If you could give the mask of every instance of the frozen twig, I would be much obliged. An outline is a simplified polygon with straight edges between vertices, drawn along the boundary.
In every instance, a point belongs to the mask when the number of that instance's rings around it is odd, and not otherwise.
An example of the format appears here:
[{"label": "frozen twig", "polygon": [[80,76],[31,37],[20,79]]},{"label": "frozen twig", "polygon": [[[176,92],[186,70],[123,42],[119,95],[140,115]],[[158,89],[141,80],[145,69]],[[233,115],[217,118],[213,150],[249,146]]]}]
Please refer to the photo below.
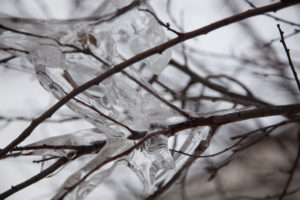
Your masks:
[{"label": "frozen twig", "polygon": [[[52,173],[65,164],[71,160],[67,157],[63,157],[59,158],[56,162],[38,174],[19,184],[15,186],[13,186],[8,190],[0,194],[0,198],[1,200],[6,198],[19,191],[41,180]],[[64,148],[65,149],[76,149],[75,156],[71,156],[73,161],[74,160],[83,155],[88,154],[95,151],[99,151],[105,144],[105,142],[101,142],[103,143],[99,143],[87,146],[80,146],[75,148],[75,146],[58,146],[50,145],[36,146],[37,149],[49,149],[53,148],[58,149]],[[28,146],[29,147],[20,148],[18,149],[27,150],[31,149],[32,150],[36,148],[33,145],[32,147]],[[74,152],[70,152],[70,154],[74,155]]]}]

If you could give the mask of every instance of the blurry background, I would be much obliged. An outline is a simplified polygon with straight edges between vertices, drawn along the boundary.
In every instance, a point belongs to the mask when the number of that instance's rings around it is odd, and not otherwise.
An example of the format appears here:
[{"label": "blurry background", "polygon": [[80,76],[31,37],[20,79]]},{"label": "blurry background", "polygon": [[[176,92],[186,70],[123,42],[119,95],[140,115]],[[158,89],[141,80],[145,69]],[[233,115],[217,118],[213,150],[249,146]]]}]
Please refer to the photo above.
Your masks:
[{"label": "blurry background", "polygon": [[[299,102],[299,92],[287,62],[285,53],[279,40],[280,36],[277,26],[278,22],[285,33],[287,43],[295,66],[299,70],[300,52],[300,6],[298,5],[269,14],[273,16],[263,15],[224,27],[208,34],[188,41],[171,49],[174,60],[183,65],[188,65],[190,70],[202,77],[237,93],[245,94],[245,90],[234,81],[227,77],[231,77],[243,83],[259,100],[278,105]],[[260,133],[249,140],[250,147],[236,153],[230,151],[215,157],[198,159],[190,169],[185,177],[180,179],[161,199],[273,199],[277,199],[286,182],[297,153],[297,126],[293,123],[275,130],[270,136],[263,137]],[[33,70],[25,59],[21,57],[0,64],[0,147],[2,148],[18,135],[28,124],[31,119],[39,115],[57,101],[40,86],[33,73]],[[176,0],[166,1],[148,0],[156,14],[162,21],[170,23],[171,27],[180,31],[190,31],[251,8],[249,1],[223,0]],[[156,89],[164,93],[164,97],[173,103],[190,111],[209,112],[235,107],[233,101],[213,101],[215,97],[224,97],[220,93],[197,82],[191,81],[190,75],[171,65],[152,83]],[[91,0],[80,1],[52,0],[0,0],[0,17],[12,16],[39,19],[67,19],[98,16],[97,7],[101,1]],[[108,199],[138,199],[143,187],[133,173],[124,167],[120,167],[113,176],[91,194],[87,199],[94,199],[99,196]],[[282,121],[285,117],[272,117],[245,121],[224,126],[214,135],[211,145],[204,154],[208,155],[222,150],[235,142],[230,137]],[[10,186],[21,182],[37,173],[41,165],[32,163],[32,158],[14,158],[0,160],[0,191],[6,191]],[[46,179],[13,195],[8,199],[49,199],[67,176],[71,173],[68,169],[80,167],[80,163],[68,165],[62,172],[52,178]],[[80,119],[64,122],[51,121],[41,124],[23,144],[27,144],[51,136],[64,134],[92,127],[90,124]],[[300,167],[298,166],[289,190],[291,194],[284,199],[300,199]],[[74,113],[67,108],[62,108],[51,119],[58,120],[76,117]],[[275,1],[256,1],[250,1],[258,7]],[[5,52],[0,51],[0,60],[8,56]],[[170,39],[176,36],[165,29],[166,33]],[[258,139],[258,144],[251,145]],[[274,19],[274,15],[281,20]],[[216,175],[210,180],[212,174]]]}]

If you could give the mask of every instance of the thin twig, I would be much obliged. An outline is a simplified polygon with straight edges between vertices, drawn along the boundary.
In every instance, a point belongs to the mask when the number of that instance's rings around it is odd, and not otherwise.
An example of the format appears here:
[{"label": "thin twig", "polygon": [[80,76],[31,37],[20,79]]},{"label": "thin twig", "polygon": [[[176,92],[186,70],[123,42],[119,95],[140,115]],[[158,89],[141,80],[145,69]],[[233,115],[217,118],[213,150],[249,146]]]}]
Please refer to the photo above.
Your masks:
[{"label": "thin twig", "polygon": [[277,25],[281,38],[280,42],[281,42],[283,46],[287,56],[289,64],[293,74],[299,90],[300,92],[300,82],[295,68],[292,61],[290,54],[290,49],[288,49],[287,45],[286,45],[284,37],[284,33],[281,29],[279,24],[277,24]]},{"label": "thin twig", "polygon": [[[86,146],[82,146],[75,152],[70,152],[71,155],[76,155],[74,156],[68,156],[59,158],[56,162],[38,174],[19,184],[15,186],[13,186],[8,190],[0,194],[0,200],[4,199],[21,190],[41,180],[58,169],[59,168],[64,165],[71,160],[74,160],[83,155],[91,153],[95,151],[97,151],[104,147],[105,143],[107,142],[100,142],[102,143],[97,143],[92,145]],[[44,147],[49,147],[53,145],[51,145],[44,145]],[[46,160],[41,160],[44,161]]]},{"label": "thin twig", "polygon": [[[2,116],[0,114],[0,121],[5,121],[9,122],[14,121],[25,121],[29,122],[33,120],[34,118],[19,116],[14,117],[10,117]],[[71,121],[77,120],[81,120],[83,118],[75,116],[73,117],[72,117],[61,119],[51,119],[45,120],[45,122],[54,123],[61,123]]]},{"label": "thin twig", "polygon": [[[293,22],[289,21],[285,19],[280,18],[270,14],[264,14],[264,15],[274,19],[274,20],[278,21],[294,26],[300,27],[300,24]],[[253,3],[248,0],[244,0],[245,2],[253,8],[257,8]],[[281,0],[283,1],[285,0]]]},{"label": "thin twig", "polygon": [[283,199],[287,192],[289,185],[290,185],[296,170],[296,168],[297,168],[300,156],[300,129],[298,132],[298,149],[296,157],[294,163],[290,172],[290,174],[283,190],[283,191],[278,200],[283,200]]},{"label": "thin twig", "polygon": [[[233,140],[240,138],[239,139],[237,142],[221,151],[218,152],[213,154],[205,155],[199,155],[201,156],[191,154],[176,150],[172,149],[168,149],[172,152],[180,153],[181,154],[192,157],[197,158],[205,158],[214,157],[220,155],[233,149],[243,142],[245,139],[254,134],[260,132],[267,132],[264,134],[269,134],[276,129],[280,127],[289,124],[287,123],[292,123],[300,120],[299,116],[298,118],[287,120],[271,125],[261,128],[260,128],[244,134],[232,137],[230,138]],[[237,149],[233,151],[235,153],[239,150]]]},{"label": "thin twig", "polygon": [[52,173],[65,164],[69,161],[66,157],[63,157],[59,159],[53,164],[44,170],[40,173],[19,184],[15,186],[12,186],[11,189],[8,190],[0,194],[0,198],[1,200],[6,198],[30,185],[31,185],[41,180],[47,176]]},{"label": "thin twig", "polygon": [[228,98],[230,98],[234,99],[234,102],[238,102],[244,105],[257,105],[259,106],[264,105],[268,105],[269,104],[265,102],[254,97],[249,96],[245,96],[234,92],[228,91],[228,89],[224,87],[223,86],[210,81],[204,78],[190,70],[187,66],[184,66],[179,63],[173,59],[170,62],[170,64],[179,70],[185,73],[191,77],[192,80],[193,78],[195,82],[199,82],[208,87],[219,92],[220,93],[224,95]]},{"label": "thin twig", "polygon": [[180,37],[180,36],[184,34],[182,33],[177,31],[171,28],[169,23],[165,23],[161,20],[159,19],[157,15],[150,10],[149,9],[145,9],[139,8],[138,10],[150,13],[155,19],[157,22],[168,30],[174,33],[178,36]]}]

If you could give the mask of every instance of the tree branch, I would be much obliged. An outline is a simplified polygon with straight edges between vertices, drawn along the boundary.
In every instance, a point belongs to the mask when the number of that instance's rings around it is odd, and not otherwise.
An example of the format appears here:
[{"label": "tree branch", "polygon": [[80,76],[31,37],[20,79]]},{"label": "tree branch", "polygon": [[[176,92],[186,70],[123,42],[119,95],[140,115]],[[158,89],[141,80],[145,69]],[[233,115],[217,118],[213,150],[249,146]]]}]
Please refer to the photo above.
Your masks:
[{"label": "tree branch", "polygon": [[298,76],[296,70],[294,66],[290,55],[290,51],[287,46],[285,42],[284,36],[284,32],[281,29],[279,24],[277,24],[277,25],[281,38],[280,42],[281,42],[283,46],[288,59],[289,64],[293,74],[299,90],[300,92],[300,84]]},{"label": "tree branch", "polygon": [[46,119],[50,117],[61,107],[67,102],[74,97],[85,90],[91,87],[100,83],[105,79],[133,64],[142,60],[145,58],[157,53],[161,53],[165,50],[182,42],[198,36],[203,35],[220,28],[248,18],[268,12],[272,11],[276,11],[296,4],[300,3],[300,0],[291,0],[289,1],[283,1],[258,8],[249,10],[233,16],[224,19],[203,27],[190,32],[184,33],[179,37],[170,40],[158,46],[154,47],[139,54],[115,66],[109,70],[95,78],[76,88],[41,115],[39,117],[32,121],[30,125],[15,139],[0,152],[0,157],[1,157],[11,150],[14,147],[26,139],[36,127],[40,124]]},{"label": "tree branch", "polygon": [[279,200],[283,200],[283,199],[287,192],[289,186],[292,180],[298,165],[299,160],[300,156],[300,129],[298,132],[298,149],[296,157],[294,163],[290,172],[290,174],[284,188],[282,193],[278,199]]}]

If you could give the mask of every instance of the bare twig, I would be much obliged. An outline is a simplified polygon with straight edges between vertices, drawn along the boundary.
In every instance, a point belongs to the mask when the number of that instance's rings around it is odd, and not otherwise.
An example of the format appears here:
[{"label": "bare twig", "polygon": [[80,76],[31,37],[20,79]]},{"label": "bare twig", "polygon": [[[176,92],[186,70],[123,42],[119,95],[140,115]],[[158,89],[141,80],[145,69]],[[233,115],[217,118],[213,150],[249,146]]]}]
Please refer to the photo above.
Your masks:
[{"label": "bare twig", "polygon": [[278,199],[279,200],[283,200],[283,199],[287,192],[289,185],[290,185],[296,170],[296,168],[297,168],[300,156],[300,129],[298,132],[298,149],[296,157],[294,163],[290,172],[290,174],[283,190],[282,193]]},{"label": "bare twig", "polygon": [[187,66],[184,66],[172,59],[170,62],[170,64],[178,69],[183,72],[190,76],[195,82],[199,82],[208,87],[219,92],[220,93],[224,95],[228,98],[230,98],[234,99],[234,102],[238,102],[244,105],[259,105],[257,106],[263,105],[267,105],[269,104],[265,102],[256,98],[250,96],[246,96],[235,93],[227,90],[228,89],[222,86],[223,85],[216,84],[204,78],[190,70]]},{"label": "bare twig", "polygon": [[56,162],[40,173],[21,183],[15,186],[12,186],[11,189],[8,190],[0,194],[0,199],[4,199],[21,190],[41,180],[47,176],[52,173],[65,164],[69,161],[66,157],[59,158]]},{"label": "bare twig", "polygon": [[[16,121],[24,121],[28,122],[29,120],[29,122],[33,120],[34,118],[19,116],[14,117],[10,117],[2,116],[0,114],[0,121],[5,121],[9,122]],[[72,117],[61,119],[51,119],[45,120],[45,122],[54,123],[61,123],[70,121],[79,120],[83,118],[75,116],[73,117]]]},{"label": "bare twig", "polygon": [[[214,157],[220,155],[233,149],[235,150],[234,151],[234,153],[239,152],[237,151],[241,149],[235,149],[234,148],[241,144],[242,142],[250,136],[256,133],[263,132],[265,133],[263,134],[269,134],[276,129],[280,127],[300,120],[299,116],[298,118],[291,119],[287,120],[274,124],[261,128],[260,128],[244,134],[231,137],[232,140],[239,139],[237,142],[221,151],[218,152],[213,154],[205,155],[199,155],[201,156],[186,153],[184,152],[172,149],[170,149],[170,151],[182,154],[188,156],[196,158],[205,158]],[[251,145],[247,145],[248,148]]]},{"label": "bare twig", "polygon": [[289,64],[293,74],[299,90],[300,92],[300,83],[296,70],[294,66],[290,55],[290,51],[287,46],[285,42],[284,36],[284,32],[281,29],[279,24],[277,24],[278,29],[281,37],[281,40],[280,40],[283,46],[287,56]]},{"label": "bare twig", "polygon": [[[280,18],[270,14],[264,14],[264,15],[274,19],[277,21],[278,21],[294,26],[300,27],[300,24],[286,20],[287,19]],[[253,3],[248,0],[244,0],[245,2],[253,8],[257,8]]]},{"label": "bare twig", "polygon": [[[264,197],[260,197],[246,196],[235,196],[228,198],[225,199],[228,200],[266,200],[277,199],[280,195],[281,194],[276,194],[274,195],[268,195]],[[293,195],[299,192],[300,192],[300,188],[298,187],[296,188],[291,190],[286,193],[286,196]]]},{"label": "bare twig", "polygon": [[169,23],[165,23],[161,20],[159,19],[157,15],[150,10],[149,9],[145,9],[139,8],[140,11],[148,12],[149,13],[154,17],[157,22],[168,30],[174,33],[179,37],[184,33],[182,33],[177,31],[171,28]]}]

